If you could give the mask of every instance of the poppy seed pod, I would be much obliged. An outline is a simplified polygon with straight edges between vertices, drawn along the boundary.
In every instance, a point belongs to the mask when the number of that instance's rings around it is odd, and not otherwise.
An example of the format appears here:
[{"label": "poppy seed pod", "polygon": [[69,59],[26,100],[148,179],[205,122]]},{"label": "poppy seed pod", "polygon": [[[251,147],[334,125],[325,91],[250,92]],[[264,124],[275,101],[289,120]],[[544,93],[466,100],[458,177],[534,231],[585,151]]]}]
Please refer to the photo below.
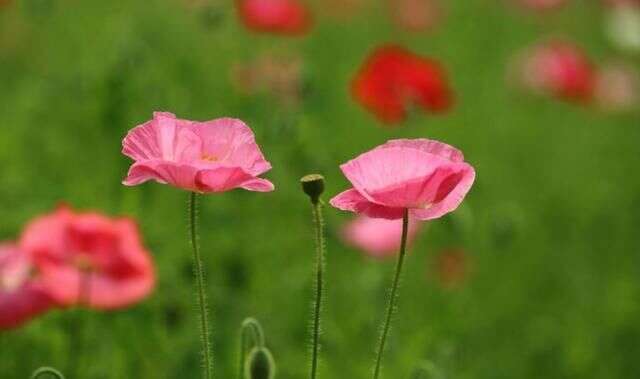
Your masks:
[{"label": "poppy seed pod", "polygon": [[310,174],[301,178],[301,182],[303,190],[311,199],[314,204],[318,203],[320,195],[324,192],[325,187],[324,182],[324,176],[317,174]]},{"label": "poppy seed pod", "polygon": [[245,371],[246,379],[272,379],[275,377],[276,367],[272,355],[268,349],[264,347],[257,347],[252,350],[245,363],[246,366]]}]

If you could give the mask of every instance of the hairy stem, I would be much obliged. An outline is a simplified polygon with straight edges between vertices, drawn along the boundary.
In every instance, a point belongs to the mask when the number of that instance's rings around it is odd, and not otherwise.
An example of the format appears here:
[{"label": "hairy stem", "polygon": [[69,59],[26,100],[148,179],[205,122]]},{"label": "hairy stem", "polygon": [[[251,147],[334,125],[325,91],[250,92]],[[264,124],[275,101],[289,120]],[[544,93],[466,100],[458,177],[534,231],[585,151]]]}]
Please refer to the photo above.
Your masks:
[{"label": "hairy stem", "polygon": [[212,362],[210,340],[209,341],[210,333],[205,285],[205,276],[200,252],[198,242],[197,217],[197,193],[191,192],[189,199],[189,220],[191,244],[193,249],[194,265],[194,272],[196,280],[199,312],[200,316],[200,329],[202,349],[203,367],[205,371],[203,377],[207,379],[210,379],[212,375]]},{"label": "hairy stem", "polygon": [[402,235],[401,240],[401,245],[396,267],[388,304],[386,312],[386,317],[383,325],[382,332],[376,358],[376,362],[373,375],[373,379],[378,379],[380,374],[382,357],[384,352],[387,337],[395,311],[398,294],[397,293],[403,266],[406,253],[406,246],[408,230],[408,209],[405,209],[403,215]]},{"label": "hairy stem", "polygon": [[324,227],[323,219],[321,209],[322,206],[320,201],[316,201],[312,203],[312,211],[314,220],[315,230],[316,258],[316,288],[314,308],[313,319],[312,352],[311,368],[310,379],[316,379],[318,367],[318,358],[320,346],[320,328],[324,283],[324,268],[325,244],[323,231]]}]

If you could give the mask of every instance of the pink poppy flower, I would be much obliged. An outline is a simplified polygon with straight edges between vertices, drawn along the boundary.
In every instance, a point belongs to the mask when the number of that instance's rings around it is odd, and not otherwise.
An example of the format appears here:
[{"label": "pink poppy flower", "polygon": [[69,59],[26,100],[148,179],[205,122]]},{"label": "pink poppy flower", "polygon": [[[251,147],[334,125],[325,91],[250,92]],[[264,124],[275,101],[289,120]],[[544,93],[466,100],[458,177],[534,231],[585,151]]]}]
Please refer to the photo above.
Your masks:
[{"label": "pink poppy flower", "polygon": [[66,207],[61,207],[55,212],[36,218],[25,229],[20,240],[20,247],[31,254],[39,273],[38,280],[50,296],[61,306],[82,305],[98,309],[113,309],[128,306],[145,298],[152,290],[155,284],[154,268],[149,254],[142,245],[137,227],[134,221],[126,218],[113,219],[98,213],[76,213]]},{"label": "pink poppy flower", "polygon": [[301,2],[297,0],[236,0],[236,5],[238,12],[240,18],[247,28],[255,31],[262,32],[279,34],[298,35],[304,34],[309,31],[313,23],[310,13],[305,5]]},{"label": "pink poppy flower", "polygon": [[583,102],[592,100],[596,70],[584,52],[578,47],[568,42],[555,40],[536,45],[519,58],[517,65],[518,75],[518,80],[526,89],[551,95],[565,100]]},{"label": "pink poppy flower", "polygon": [[[377,218],[372,218],[364,216],[359,216],[344,227],[343,232],[343,238],[349,244],[360,249],[369,256],[376,258],[384,258],[393,256],[398,253],[401,244],[402,228],[402,220],[389,220]],[[421,227],[421,223],[410,218],[407,239],[408,245],[411,245]]]},{"label": "pink poppy flower", "polygon": [[453,105],[453,96],[445,72],[439,63],[435,60],[417,55],[401,46],[391,45],[385,45],[376,49],[365,62],[356,75],[351,85],[351,91],[354,98],[381,121],[390,124],[396,124],[405,120],[410,106],[415,106],[426,112],[435,113],[441,113],[446,111]]},{"label": "pink poppy flower", "polygon": [[364,214],[372,218],[399,219],[403,217],[404,210],[408,208],[410,216],[418,220],[428,220],[438,218],[456,209],[462,201],[474,182],[475,172],[472,166],[465,162],[462,152],[451,146],[437,141],[425,139],[402,139],[390,141],[340,166],[342,171],[354,188],[345,191],[331,199],[330,204],[339,209]]},{"label": "pink poppy flower", "polygon": [[52,307],[53,302],[40,283],[33,279],[32,274],[33,267],[29,255],[12,243],[0,243],[0,329],[8,329],[18,327],[37,316],[45,312]]},{"label": "pink poppy flower", "polygon": [[150,180],[191,191],[202,193],[224,192],[237,188],[262,192],[272,191],[274,187],[272,183],[258,176],[271,169],[270,163],[266,161],[255,140],[254,134],[249,127],[240,120],[231,118],[222,118],[204,122],[177,119],[174,114],[163,112],[155,112],[153,119],[132,129],[123,140],[123,154],[135,160],[122,184],[130,186],[137,185]]}]

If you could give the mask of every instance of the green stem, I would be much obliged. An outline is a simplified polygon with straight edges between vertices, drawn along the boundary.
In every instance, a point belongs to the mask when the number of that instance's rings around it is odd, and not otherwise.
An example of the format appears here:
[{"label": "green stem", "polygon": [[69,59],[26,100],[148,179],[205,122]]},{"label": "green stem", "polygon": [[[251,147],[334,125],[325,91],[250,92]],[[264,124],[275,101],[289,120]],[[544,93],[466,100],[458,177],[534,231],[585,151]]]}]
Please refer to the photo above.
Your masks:
[{"label": "green stem", "polygon": [[33,372],[31,379],[37,379],[44,375],[49,375],[56,378],[57,379],[65,379],[64,375],[57,370],[53,368],[49,367],[42,367]]},{"label": "green stem", "polygon": [[317,378],[318,362],[318,358],[320,346],[320,326],[324,285],[324,268],[325,244],[323,232],[323,221],[320,201],[316,201],[312,203],[312,210],[315,228],[316,256],[316,288],[314,310],[313,337],[311,371],[310,378],[313,379]]},{"label": "green stem", "polygon": [[401,245],[392,286],[388,305],[386,313],[386,318],[384,322],[379,347],[377,353],[376,363],[373,376],[374,379],[378,379],[380,374],[382,358],[388,333],[391,325],[391,321],[394,314],[398,295],[397,292],[401,275],[403,265],[406,253],[406,246],[408,230],[408,209],[405,209],[403,215],[402,235],[401,240]]},{"label": "green stem", "polygon": [[212,362],[210,340],[209,341],[210,331],[208,317],[208,312],[205,288],[205,278],[203,266],[198,243],[197,218],[197,193],[191,192],[189,199],[189,212],[190,232],[191,244],[193,249],[194,263],[194,271],[196,279],[199,311],[200,315],[200,329],[204,370],[204,378],[210,379],[212,375]]}]

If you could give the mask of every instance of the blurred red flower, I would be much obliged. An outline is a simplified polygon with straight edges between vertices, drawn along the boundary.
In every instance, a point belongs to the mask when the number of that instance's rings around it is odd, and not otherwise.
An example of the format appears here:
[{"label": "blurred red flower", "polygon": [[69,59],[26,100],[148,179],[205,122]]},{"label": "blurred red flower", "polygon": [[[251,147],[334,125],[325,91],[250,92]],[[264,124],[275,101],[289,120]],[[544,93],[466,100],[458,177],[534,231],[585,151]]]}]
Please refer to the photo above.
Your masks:
[{"label": "blurred red flower", "polygon": [[12,243],[0,243],[0,330],[18,327],[37,316],[45,312],[52,307],[54,303],[34,274],[31,256]]},{"label": "blurred red flower", "polygon": [[518,59],[516,63],[517,81],[526,89],[557,97],[565,100],[583,102],[591,100],[593,96],[596,71],[586,54],[577,46],[569,42],[556,40],[536,44],[524,52]]},{"label": "blurred red flower", "polygon": [[239,17],[248,29],[261,32],[280,34],[299,35],[304,34],[309,31],[313,23],[311,14],[305,5],[298,0],[236,0],[236,6]]},{"label": "blurred red flower", "polygon": [[375,49],[365,62],[353,80],[351,88],[353,97],[383,122],[391,124],[401,122],[406,118],[409,106],[414,105],[420,108],[424,111],[436,113],[447,111],[451,106],[453,96],[448,83],[445,72],[437,61],[417,55],[403,47],[395,45],[385,45]]},{"label": "blurred red flower", "polygon": [[113,219],[98,213],[76,213],[66,207],[61,207],[54,212],[37,218],[26,226],[19,243],[20,247],[31,255],[38,272],[38,282],[59,306],[83,305],[98,309],[112,309],[128,306],[141,300],[151,292],[155,283],[154,268],[149,254],[143,246],[135,222],[126,218]]}]

